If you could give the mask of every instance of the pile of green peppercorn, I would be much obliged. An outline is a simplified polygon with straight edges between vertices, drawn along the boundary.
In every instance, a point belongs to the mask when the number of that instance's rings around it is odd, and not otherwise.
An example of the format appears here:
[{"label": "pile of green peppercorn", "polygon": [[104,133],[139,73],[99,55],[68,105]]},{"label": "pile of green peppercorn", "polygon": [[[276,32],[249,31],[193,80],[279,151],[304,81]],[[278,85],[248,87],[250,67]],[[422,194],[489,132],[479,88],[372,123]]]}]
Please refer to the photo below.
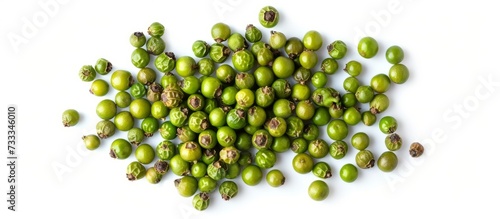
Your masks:
[{"label": "pile of green peppercorn", "polygon": [[[179,195],[192,198],[194,209],[204,210],[209,206],[211,194],[217,189],[222,199],[229,200],[238,194],[238,186],[233,180],[239,177],[248,186],[258,185],[264,178],[271,187],[279,187],[285,183],[285,177],[281,171],[273,168],[281,153],[291,150],[296,154],[291,162],[294,170],[300,174],[312,173],[320,179],[309,184],[308,193],[313,200],[324,200],[329,195],[329,186],[324,180],[333,176],[331,166],[320,159],[330,156],[338,161],[343,158],[349,150],[356,149],[355,160],[342,166],[338,173],[341,179],[349,184],[358,178],[358,168],[367,169],[376,166],[384,172],[391,172],[397,167],[398,159],[394,152],[403,146],[402,138],[396,133],[398,124],[393,116],[384,116],[378,122],[380,131],[387,135],[385,142],[387,150],[376,159],[369,149],[370,137],[364,132],[355,133],[348,141],[349,127],[362,123],[369,127],[377,122],[377,117],[389,108],[389,98],[384,94],[392,84],[404,84],[409,77],[409,70],[402,62],[405,52],[398,46],[391,46],[386,51],[386,59],[392,65],[387,74],[377,74],[371,79],[370,84],[362,84],[357,78],[363,71],[363,65],[357,60],[349,60],[343,69],[348,75],[343,84],[345,92],[326,86],[329,76],[341,70],[338,63],[347,53],[347,45],[339,39],[326,45],[328,57],[320,61],[317,53],[324,45],[322,35],[314,30],[306,32],[302,38],[286,36],[283,32],[272,30],[269,39],[263,39],[262,30],[249,23],[244,33],[233,32],[230,26],[224,23],[215,23],[211,29],[212,41],[196,40],[191,47],[194,56],[177,56],[172,52],[166,51],[166,42],[162,39],[166,29],[160,22],[150,24],[146,34],[138,31],[130,35],[130,43],[134,48],[131,54],[131,62],[139,70],[135,76],[128,70],[114,70],[110,61],[100,58],[95,65],[84,65],[78,73],[82,81],[91,82],[90,92],[97,96],[105,96],[110,90],[110,86],[117,91],[114,100],[104,99],[97,104],[96,112],[100,119],[96,126],[97,133],[84,136],[83,140],[88,150],[95,150],[101,145],[101,139],[111,138],[117,131],[127,132],[127,139],[119,138],[113,140],[108,154],[115,159],[126,159],[134,154],[135,160],[126,166],[126,178],[131,181],[146,178],[150,183],[157,184],[168,171],[180,177],[173,181]],[[363,37],[356,47],[361,58],[370,59],[378,54],[379,46],[377,41],[370,37]],[[273,6],[265,6],[259,13],[259,22],[263,28],[274,28],[280,20],[279,12]],[[73,109],[63,112],[63,125],[75,126],[79,119],[79,112]],[[156,145],[145,144],[143,140],[154,135],[160,135],[163,140]],[[414,143],[410,151],[411,156],[418,157],[423,153],[423,147]],[[332,143],[320,138],[320,127],[326,127],[326,132]],[[95,77],[112,73],[109,82]],[[359,107],[364,104],[369,107],[364,111]]]}]

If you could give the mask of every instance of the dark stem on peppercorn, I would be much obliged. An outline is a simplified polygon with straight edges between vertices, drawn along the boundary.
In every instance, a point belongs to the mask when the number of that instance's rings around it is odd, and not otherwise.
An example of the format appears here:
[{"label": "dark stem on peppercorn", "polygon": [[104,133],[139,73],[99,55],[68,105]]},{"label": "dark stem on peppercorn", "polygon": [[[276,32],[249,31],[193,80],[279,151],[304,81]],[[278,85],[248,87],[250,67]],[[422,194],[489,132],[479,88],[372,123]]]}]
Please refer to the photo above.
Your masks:
[{"label": "dark stem on peppercorn", "polygon": [[255,139],[255,143],[259,146],[265,146],[267,142],[267,136],[260,134],[262,135],[257,135]]},{"label": "dark stem on peppercorn", "polygon": [[199,97],[195,97],[189,100],[191,101],[189,102],[190,104],[193,108],[197,108],[200,107],[201,101]]},{"label": "dark stem on peppercorn", "polygon": [[203,130],[207,129],[209,125],[209,123],[207,119],[203,119],[200,125]]},{"label": "dark stem on peppercorn", "polygon": [[200,143],[204,145],[208,145],[211,144],[212,140],[210,136],[206,135],[205,135],[201,137],[200,142]]},{"label": "dark stem on peppercorn", "polygon": [[169,164],[165,161],[161,160],[158,160],[154,165],[155,170],[159,173],[163,175],[163,174],[167,172],[169,168]]},{"label": "dark stem on peppercorn", "polygon": [[126,174],[127,178],[129,181],[133,181],[137,179],[136,178],[133,174]]},{"label": "dark stem on peppercorn", "polygon": [[112,150],[110,150],[109,154],[111,158],[116,158],[117,157],[115,152]]},{"label": "dark stem on peppercorn", "polygon": [[327,171],[325,174],[325,178],[329,178],[333,176],[332,175],[331,171]]},{"label": "dark stem on peppercorn", "polygon": [[279,119],[273,118],[269,121],[269,128],[271,129],[275,129],[279,126],[280,122],[277,120]]},{"label": "dark stem on peppercorn", "polygon": [[374,167],[375,161],[374,159],[371,159],[367,165],[366,168],[370,168]]},{"label": "dark stem on peppercorn", "polygon": [[330,52],[334,49],[333,45],[331,44],[330,43],[327,47],[327,51]]},{"label": "dark stem on peppercorn", "polygon": [[266,11],[264,14],[264,20],[268,22],[271,22],[275,20],[276,14],[274,11]]},{"label": "dark stem on peppercorn", "polygon": [[370,112],[373,114],[378,114],[379,112],[379,110],[374,107],[372,107],[371,109],[370,107]]},{"label": "dark stem on peppercorn", "polygon": [[144,36],[143,32],[134,32],[134,34],[136,37],[140,37]]}]

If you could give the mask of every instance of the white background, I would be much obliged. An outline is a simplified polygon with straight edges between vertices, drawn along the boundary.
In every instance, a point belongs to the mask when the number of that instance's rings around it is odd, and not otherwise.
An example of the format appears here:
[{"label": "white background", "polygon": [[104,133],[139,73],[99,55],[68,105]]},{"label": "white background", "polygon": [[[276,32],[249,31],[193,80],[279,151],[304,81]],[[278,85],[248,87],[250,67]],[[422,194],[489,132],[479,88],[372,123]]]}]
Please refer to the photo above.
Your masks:
[{"label": "white background", "polygon": [[[311,0],[294,3],[287,1],[250,1],[228,0],[186,1],[37,1],[1,1],[0,6],[1,105],[5,117],[8,104],[16,104],[18,108],[18,212],[10,213],[3,204],[0,214],[2,218],[49,216],[55,218],[83,218],[112,215],[117,218],[146,217],[166,218],[291,217],[359,217],[414,218],[440,216],[451,218],[456,216],[477,217],[494,214],[499,193],[498,166],[498,112],[500,79],[497,67],[500,36],[497,31],[499,16],[497,8],[488,1],[459,1],[452,4],[433,1],[390,0],[382,1],[337,1],[329,3]],[[350,59],[360,60],[366,69],[360,79],[365,84],[374,74],[387,72],[389,66],[382,55],[390,45],[400,45],[405,51],[405,63],[412,73],[407,83],[390,87],[391,108],[382,115],[392,115],[400,121],[398,132],[404,139],[404,146],[398,153],[401,162],[395,172],[388,174],[376,169],[362,170],[357,181],[351,184],[343,183],[337,175],[342,164],[354,161],[354,149],[343,160],[322,159],[332,165],[335,176],[327,180],[331,190],[329,197],[323,202],[312,201],[307,194],[307,187],[315,178],[312,174],[302,175],[295,173],[291,167],[292,152],[280,154],[276,166],[286,174],[287,182],[282,188],[272,188],[263,181],[256,187],[245,186],[239,178],[240,193],[233,199],[226,203],[214,192],[209,210],[198,212],[191,208],[191,198],[180,197],[172,184],[177,177],[170,172],[157,186],[144,181],[128,182],[125,177],[125,168],[135,157],[124,160],[112,160],[108,155],[110,140],[105,140],[97,151],[82,151],[81,136],[92,133],[98,119],[94,112],[96,103],[101,99],[88,93],[90,83],[82,82],[76,73],[83,64],[94,64],[99,57],[108,58],[119,69],[126,69],[135,74],[138,70],[130,64],[131,47],[127,39],[132,32],[146,30],[150,23],[157,21],[165,25],[166,51],[173,51],[177,56],[192,55],[191,44],[200,38],[211,43],[210,28],[214,23],[222,21],[241,33],[247,24],[254,23],[269,37],[268,30],[258,24],[257,14],[264,5],[274,5],[281,13],[281,21],[274,29],[299,38],[310,29],[322,33],[324,43],[320,55],[325,58],[325,45],[339,38],[349,45],[349,55],[340,62],[341,67]],[[381,46],[378,56],[369,60],[362,59],[355,52],[358,38],[366,34],[375,37]],[[384,151],[383,136],[377,128],[359,125],[351,129],[349,137],[356,131],[369,132],[372,142],[370,147],[377,156]],[[81,111],[81,122],[73,128],[62,128],[61,113],[69,107]],[[413,160],[407,153],[409,143],[420,140],[428,148],[423,157]],[[341,84],[347,74],[340,70],[329,78],[329,85],[343,91]],[[7,169],[3,166],[0,187],[5,201]],[[17,45],[9,40],[14,36],[25,39]],[[56,172],[53,166],[66,167],[67,172]],[[157,136],[146,141],[155,146],[159,140]],[[5,154],[0,160],[5,164],[6,148],[5,142],[1,154]],[[46,10],[42,5],[47,2],[56,3]],[[2,118],[3,129],[6,133],[7,118]],[[2,143],[6,141],[6,134],[0,134]],[[114,91],[104,98],[114,99]],[[495,81],[487,87],[485,81]],[[323,134],[325,141],[332,142]]]}]

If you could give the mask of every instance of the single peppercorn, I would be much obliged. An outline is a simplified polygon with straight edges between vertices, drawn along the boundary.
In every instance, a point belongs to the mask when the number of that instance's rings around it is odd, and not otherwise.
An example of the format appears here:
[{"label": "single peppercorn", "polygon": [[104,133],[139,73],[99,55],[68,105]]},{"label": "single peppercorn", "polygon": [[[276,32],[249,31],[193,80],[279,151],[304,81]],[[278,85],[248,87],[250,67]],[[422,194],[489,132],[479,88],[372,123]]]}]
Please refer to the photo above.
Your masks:
[{"label": "single peppercorn", "polygon": [[409,152],[411,156],[415,158],[420,156],[424,153],[424,149],[423,145],[419,144],[421,143],[415,142],[410,145],[410,149]]}]

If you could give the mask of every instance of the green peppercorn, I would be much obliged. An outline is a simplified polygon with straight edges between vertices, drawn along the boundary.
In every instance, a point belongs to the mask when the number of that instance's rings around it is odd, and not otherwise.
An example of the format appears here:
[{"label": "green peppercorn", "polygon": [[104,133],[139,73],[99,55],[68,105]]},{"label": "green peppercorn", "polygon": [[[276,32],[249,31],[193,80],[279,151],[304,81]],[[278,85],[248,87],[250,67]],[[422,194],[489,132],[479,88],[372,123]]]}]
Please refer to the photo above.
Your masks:
[{"label": "green peppercorn", "polygon": [[391,64],[397,64],[401,62],[404,58],[404,52],[402,48],[398,46],[394,45],[395,46],[390,46],[386,51],[386,60]]},{"label": "green peppercorn", "polygon": [[264,6],[260,11],[259,16],[259,20],[260,24],[266,28],[270,28],[274,27],[278,24],[280,16],[278,10],[272,6]]},{"label": "green peppercorn", "polygon": [[209,125],[208,116],[205,112],[201,111],[198,111],[194,112],[189,116],[188,123],[189,128],[194,132],[199,134],[200,133],[205,130],[209,128]]},{"label": "green peppercorn", "polygon": [[269,133],[272,137],[278,137],[282,136],[286,133],[287,129],[287,127],[286,120],[280,117],[274,117],[270,119],[264,124],[264,127]]},{"label": "green peppercorn", "polygon": [[314,162],[312,156],[306,153],[299,153],[295,155],[292,161],[292,166],[297,173],[303,174],[311,172],[313,168]]},{"label": "green peppercorn", "polygon": [[308,142],[302,137],[298,137],[293,140],[291,144],[291,150],[296,153],[303,153],[307,151],[308,146]]},{"label": "green peppercorn", "polygon": [[158,172],[154,167],[151,167],[146,170],[146,179],[147,179],[149,183],[154,184],[158,184],[164,176],[159,173]]},{"label": "green peppercorn", "polygon": [[133,47],[139,48],[145,45],[146,41],[146,39],[145,35],[141,32],[134,32],[130,37],[129,39],[130,43]]},{"label": "green peppercorn", "polygon": [[164,52],[160,54],[155,58],[154,66],[161,72],[166,73],[171,71],[175,68],[176,58],[174,53],[170,52]]},{"label": "green peppercorn", "polygon": [[314,158],[321,158],[325,157],[328,153],[329,151],[329,147],[325,140],[319,139],[315,139],[317,140],[310,141],[310,142],[308,145],[308,153]]},{"label": "green peppercorn", "polygon": [[165,29],[163,25],[161,23],[157,22],[153,22],[148,28],[148,33],[150,36],[157,37],[161,37],[164,33]]},{"label": "green peppercorn", "polygon": [[238,72],[235,78],[235,84],[238,88],[243,89],[249,89],[253,87],[255,83],[255,78],[253,74],[248,73],[244,72],[240,72],[239,74]]},{"label": "green peppercorn", "polygon": [[190,172],[192,176],[199,179],[200,178],[206,175],[207,171],[207,164],[206,164],[203,162],[196,162],[191,165],[191,167]]},{"label": "green peppercorn", "polygon": [[302,40],[303,43],[305,48],[314,51],[319,50],[321,47],[323,42],[321,34],[317,31],[315,30],[311,30],[307,32],[306,32]]},{"label": "green peppercorn", "polygon": [[387,135],[385,139],[385,144],[388,150],[389,149],[391,151],[396,151],[400,149],[402,145],[402,139],[397,133],[394,133]]},{"label": "green peppercorn", "polygon": [[398,84],[402,84],[406,82],[408,80],[409,76],[409,71],[407,67],[405,65],[401,64],[396,64],[392,66],[389,71],[389,77],[392,82]]},{"label": "green peppercorn", "polygon": [[154,160],[155,156],[155,150],[148,144],[142,144],[138,146],[135,151],[135,156],[137,160],[138,161],[143,164],[149,164]]},{"label": "green peppercorn", "polygon": [[274,59],[274,55],[271,49],[265,47],[263,48],[262,48],[257,52],[256,57],[257,63],[262,66],[272,66],[272,63]]},{"label": "green peppercorn", "polygon": [[[316,66],[316,65],[318,62],[318,58],[317,53],[311,50],[304,50],[299,56],[299,62],[301,66],[307,69],[311,69]],[[331,72],[330,69],[329,72]]]},{"label": "green peppercorn", "polygon": [[245,88],[238,91],[235,96],[237,107],[240,107],[244,109],[247,109],[253,105],[255,100],[255,96],[253,91]]},{"label": "green peppercorn", "polygon": [[274,61],[272,65],[272,69],[275,74],[276,77],[283,79],[285,79],[291,76],[293,73],[295,69],[295,65],[293,60],[289,58],[281,56],[278,56]]},{"label": "green peppercorn", "polygon": [[193,196],[196,192],[198,188],[198,183],[195,177],[191,176],[184,176],[175,180],[174,179],[174,184],[180,196],[187,197]]},{"label": "green peppercorn", "polygon": [[255,102],[257,106],[263,107],[267,107],[274,103],[275,95],[274,90],[272,87],[268,86],[258,88],[255,92]]},{"label": "green peppercorn", "polygon": [[376,74],[371,80],[370,85],[375,92],[379,93],[383,93],[387,91],[390,87],[391,81],[389,77],[385,74]]},{"label": "green peppercorn", "polygon": [[85,65],[81,67],[79,71],[79,76],[81,80],[87,82],[92,81],[95,79],[96,75],[96,71],[92,65]]},{"label": "green peppercorn", "polygon": [[211,77],[207,77],[209,78],[204,79],[201,84],[201,88],[200,89],[202,94],[207,98],[217,98],[221,96],[222,92],[222,83],[217,78]]},{"label": "green peppercorn", "polygon": [[238,160],[240,156],[240,153],[238,149],[233,146],[229,146],[227,147],[223,147],[219,152],[219,154],[220,160],[224,161],[227,164],[235,164]]},{"label": "green peppercorn", "polygon": [[327,198],[329,194],[329,189],[328,184],[321,180],[316,180],[312,182],[308,188],[308,194],[310,197],[312,199],[316,201],[321,201]]},{"label": "green peppercorn", "polygon": [[131,55],[131,61],[134,66],[138,68],[142,68],[146,67],[149,63],[150,61],[150,57],[148,53],[145,49],[139,47],[134,50]]},{"label": "green peppercorn", "polygon": [[344,71],[348,73],[350,75],[354,77],[359,76],[362,71],[363,68],[361,63],[357,61],[353,60],[350,60],[345,66]]},{"label": "green peppercorn", "polygon": [[277,169],[273,169],[266,174],[266,180],[269,185],[273,187],[279,187],[283,185],[284,185],[286,179],[282,172],[281,171]]},{"label": "green peppercorn", "polygon": [[114,135],[115,133],[116,128],[115,124],[111,121],[106,120],[102,120],[96,124],[96,133],[100,139],[105,139]]},{"label": "green peppercorn", "polygon": [[161,37],[153,36],[151,36],[148,40],[147,39],[146,46],[148,53],[155,55],[159,55],[159,54],[163,53],[166,47],[165,42]]},{"label": "green peppercorn", "polygon": [[255,156],[255,161],[256,165],[263,169],[265,169],[272,168],[275,164],[277,160],[277,158],[275,152],[269,149],[262,149],[258,151]]},{"label": "green peppercorn", "polygon": [[248,47],[248,45],[246,41],[244,36],[239,33],[235,32],[236,33],[232,33],[227,40],[227,44],[230,49],[234,52],[244,49]]},{"label": "green peppercorn", "polygon": [[192,50],[194,55],[199,58],[205,57],[208,53],[210,49],[210,45],[204,41],[202,40],[196,40],[192,45]]},{"label": "green peppercorn", "polygon": [[210,76],[215,70],[215,65],[214,61],[210,58],[203,58],[199,60],[197,64],[198,66],[198,72],[202,75],[206,76]]},{"label": "green peppercorn", "polygon": [[371,101],[374,97],[375,94],[373,90],[370,86],[362,85],[360,86],[359,86],[355,93],[357,100],[361,103],[367,103]]},{"label": "green peppercorn", "polygon": [[123,91],[119,91],[115,96],[115,102],[117,106],[121,108],[125,108],[129,106],[132,100],[132,99],[131,95],[127,92]]},{"label": "green peppercorn", "polygon": [[368,147],[370,143],[370,139],[368,135],[366,133],[362,132],[357,132],[359,133],[355,133],[351,138],[351,144],[355,149],[360,150],[364,150]]},{"label": "green peppercorn", "polygon": [[315,113],[316,108],[315,107],[312,101],[311,102],[308,98],[304,100],[300,100],[296,105],[295,112],[297,116],[301,119],[305,121],[312,119]]},{"label": "green peppercorn", "polygon": [[146,168],[140,163],[136,161],[132,161],[127,167],[126,172],[127,179],[130,181],[133,181],[138,180],[142,178],[146,175]]},{"label": "green peppercorn", "polygon": [[207,172],[208,176],[215,180],[220,180],[224,178],[225,178],[227,169],[227,164],[226,164],[221,160],[217,160],[219,161],[214,161],[213,163],[209,164],[207,168]]},{"label": "green peppercorn", "polygon": [[118,138],[119,139],[115,139],[111,144],[110,151],[109,155],[110,153],[111,158],[125,159],[129,157],[131,155],[132,151],[132,147],[130,143],[128,141],[124,139]]},{"label": "green peppercorn", "polygon": [[220,145],[224,147],[232,146],[235,142],[237,137],[236,133],[233,129],[228,126],[224,126],[219,128],[218,129],[216,135],[217,136],[217,140]]},{"label": "green peppercorn", "polygon": [[371,151],[367,150],[362,150],[358,152],[355,157],[356,163],[358,166],[359,167],[363,169],[367,169],[372,168],[375,164],[375,160],[373,155]]},{"label": "green peppercorn", "polygon": [[130,143],[135,146],[138,146],[144,140],[145,136],[144,132],[142,129],[135,127],[131,129],[130,129],[127,134],[127,138]]},{"label": "green peppercorn", "polygon": [[360,85],[360,83],[358,79],[356,77],[350,76],[345,79],[343,83],[343,87],[346,91],[351,93],[355,93]]},{"label": "green peppercorn", "polygon": [[215,24],[214,24],[211,29],[211,35],[215,42],[220,43],[227,40],[231,34],[231,30],[229,26],[227,24],[220,22]]},{"label": "green peppercorn", "polygon": [[334,141],[330,146],[329,154],[335,159],[342,159],[347,154],[348,150],[349,147],[348,147],[347,143],[341,140],[337,141]]},{"label": "green peppercorn", "polygon": [[320,131],[318,126],[314,124],[310,123],[304,126],[303,132],[303,136],[306,140],[310,141],[314,141],[314,140],[318,139]]},{"label": "green peppercorn", "polygon": [[163,89],[159,83],[153,82],[153,83],[149,85],[147,90],[146,97],[149,101],[153,103],[151,107],[151,112],[152,116],[158,119],[162,119],[166,117],[169,109],[165,106],[161,100],[161,94],[163,91]]},{"label": "green peppercorn", "polygon": [[132,96],[133,97],[137,99],[137,98],[141,98],[144,97],[147,91],[145,85],[141,83],[137,82],[130,87],[130,93]]},{"label": "green peppercorn", "polygon": [[352,164],[348,163],[343,166],[342,167],[339,172],[340,177],[344,182],[351,183],[355,181],[357,179],[358,175],[358,171],[356,167]]},{"label": "green peppercorn", "polygon": [[325,87],[328,82],[328,78],[326,74],[324,72],[318,71],[312,75],[311,80],[312,85],[316,88],[321,88]]},{"label": "green peppercorn", "polygon": [[64,127],[69,127],[74,126],[79,123],[80,117],[79,112],[73,109],[66,109],[62,114],[62,122]]},{"label": "green peppercorn", "polygon": [[[201,159],[204,163],[208,165],[212,163],[219,159],[218,153],[217,153],[216,149],[206,149],[204,150],[203,151],[202,157]],[[208,172],[208,166],[207,167],[207,174]]]},{"label": "green peppercorn", "polygon": [[361,116],[362,117],[361,120],[365,125],[369,126],[373,125],[376,121],[377,119],[375,114],[374,114],[370,111],[366,111],[362,113]]},{"label": "green peppercorn", "polygon": [[314,164],[313,169],[312,171],[314,175],[320,178],[325,179],[332,177],[332,171],[330,165],[327,163],[322,161],[320,162],[316,162],[318,163]]},{"label": "green peppercorn", "polygon": [[210,198],[209,194],[205,192],[202,192],[194,196],[193,197],[192,204],[195,209],[199,211],[202,211],[207,209],[210,203]]},{"label": "green peppercorn", "polygon": [[204,176],[198,179],[198,188],[200,191],[201,192],[211,193],[213,191],[217,188],[217,181],[208,176]]},{"label": "green peppercorn", "polygon": [[165,105],[167,108],[172,109],[178,107],[182,102],[182,100],[184,96],[184,94],[181,88],[176,84],[171,84],[169,85],[163,89],[163,91],[161,95],[161,100]]},{"label": "green peppercorn", "polygon": [[397,155],[390,151],[385,151],[387,152],[382,153],[378,159],[377,161],[377,165],[380,170],[384,172],[390,172],[394,170],[397,167],[398,161]]},{"label": "green peppercorn", "polygon": [[219,192],[223,200],[227,201],[235,197],[238,193],[238,187],[236,183],[232,181],[225,181],[221,183],[219,187]]},{"label": "green peppercorn", "polygon": [[341,101],[341,97],[339,93],[339,92],[334,89],[329,87],[324,87],[326,88],[319,88],[312,92],[312,99],[315,104],[319,106],[329,107],[334,103],[338,103]]},{"label": "green peppercorn", "polygon": [[95,71],[99,74],[104,75],[108,74],[112,69],[112,63],[107,60],[103,58],[101,58],[97,60],[95,65],[94,66]]},{"label": "green peppercorn", "polygon": [[[190,163],[186,161],[178,154],[176,154],[171,158],[169,163],[170,167],[170,168],[174,174],[178,176],[182,176],[186,175],[190,173]],[[208,172],[208,168],[207,166],[207,170]]]},{"label": "green peppercorn", "polygon": [[245,167],[253,162],[252,153],[251,153],[248,151],[243,151],[240,153],[240,157],[238,161],[239,166],[244,168]]},{"label": "green peppercorn", "polygon": [[237,51],[232,55],[232,63],[234,67],[237,71],[243,72],[248,71],[253,68],[255,61],[254,55],[248,50],[244,49]]},{"label": "green peppercorn", "polygon": [[196,62],[192,57],[188,56],[184,56],[177,58],[177,59],[175,63],[175,69],[179,76],[184,77],[192,76],[195,74],[196,70],[198,67]]},{"label": "green peppercorn", "polygon": [[338,64],[336,60],[332,58],[326,58],[322,61],[321,66],[321,70],[325,73],[329,75],[335,74],[338,69]]},{"label": "green peppercorn", "polygon": [[97,149],[100,145],[100,139],[97,135],[91,134],[82,137],[85,147],[89,150],[93,150]]},{"label": "green peppercorn", "polygon": [[359,42],[357,47],[359,55],[363,57],[368,59],[373,57],[377,54],[378,50],[378,43],[374,38],[370,37],[366,36],[368,37],[363,37]]},{"label": "green peppercorn", "polygon": [[260,41],[262,38],[262,33],[258,28],[251,24],[248,24],[245,30],[245,37],[250,43],[254,43]]},{"label": "green peppercorn", "polygon": [[299,38],[295,37],[290,37],[286,42],[284,49],[289,58],[294,59],[298,57],[303,52],[304,48],[304,46],[302,42]]},{"label": "green peppercorn", "polygon": [[259,129],[253,134],[252,139],[252,145],[256,148],[260,150],[263,149],[269,149],[273,141],[273,137],[271,136],[267,130],[263,129]]},{"label": "green peppercorn", "polygon": [[303,120],[296,116],[291,116],[286,119],[286,125],[287,129],[286,134],[291,137],[298,137],[302,136],[304,128],[304,124]]},{"label": "green peppercorn", "polygon": [[156,148],[156,153],[159,159],[162,160],[169,160],[173,158],[175,156],[177,149],[176,145],[170,141],[166,140],[159,142]]},{"label": "green peppercorn", "polygon": [[340,40],[336,40],[327,46],[327,51],[330,56],[335,59],[341,59],[345,56],[347,52],[347,48],[346,44],[342,41]]},{"label": "green peppercorn", "polygon": [[263,174],[261,168],[255,165],[251,164],[250,164],[243,169],[241,175],[242,180],[246,185],[253,186],[259,184],[263,177]]},{"label": "green peppercorn", "polygon": [[393,133],[397,130],[398,124],[397,120],[394,117],[390,116],[384,116],[379,122],[379,128],[383,134],[389,134]]},{"label": "green peppercorn", "polygon": [[178,150],[179,154],[183,160],[190,162],[196,161],[200,159],[201,159],[202,154],[202,150],[198,143],[194,141],[187,141],[182,143],[178,146]]}]

